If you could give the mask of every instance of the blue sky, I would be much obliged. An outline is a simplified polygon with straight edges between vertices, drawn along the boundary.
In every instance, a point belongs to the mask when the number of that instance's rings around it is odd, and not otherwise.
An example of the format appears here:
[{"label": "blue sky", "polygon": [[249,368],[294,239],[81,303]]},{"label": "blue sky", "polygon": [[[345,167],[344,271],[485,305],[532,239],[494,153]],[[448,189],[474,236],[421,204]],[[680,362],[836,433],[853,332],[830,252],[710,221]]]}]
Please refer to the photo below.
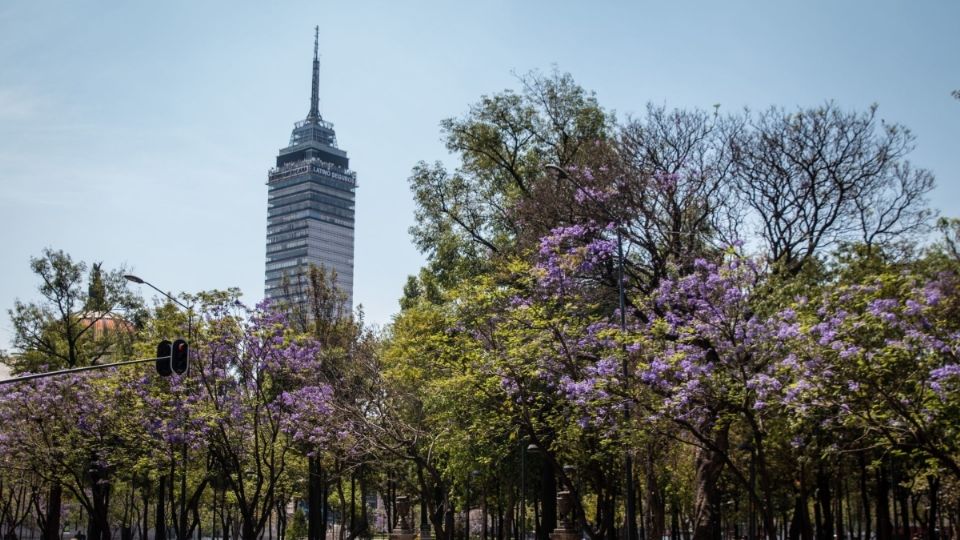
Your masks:
[{"label": "blue sky", "polygon": [[[388,324],[405,278],[424,262],[408,239],[413,207],[406,180],[417,160],[448,160],[437,125],[443,118],[463,114],[481,95],[517,87],[516,73],[557,68],[569,72],[620,118],[641,112],[648,101],[677,108],[710,107],[717,103],[724,109],[815,106],[832,99],[844,108],[862,110],[877,102],[881,117],[910,127],[918,139],[911,161],[934,172],[939,183],[931,202],[945,215],[960,216],[960,103],[948,94],[960,86],[960,2],[830,1],[546,1],[218,2],[214,1],[104,2],[5,0],[0,11],[0,308],[37,297],[27,261],[47,246],[65,250],[78,259],[122,266],[173,292],[240,286],[251,303],[262,296],[266,213],[266,173],[295,123],[308,113],[314,24],[320,25],[322,115],[336,125],[339,142],[358,174],[355,296],[373,323]],[[4,313],[0,318],[0,349],[8,344],[12,327]]]}]

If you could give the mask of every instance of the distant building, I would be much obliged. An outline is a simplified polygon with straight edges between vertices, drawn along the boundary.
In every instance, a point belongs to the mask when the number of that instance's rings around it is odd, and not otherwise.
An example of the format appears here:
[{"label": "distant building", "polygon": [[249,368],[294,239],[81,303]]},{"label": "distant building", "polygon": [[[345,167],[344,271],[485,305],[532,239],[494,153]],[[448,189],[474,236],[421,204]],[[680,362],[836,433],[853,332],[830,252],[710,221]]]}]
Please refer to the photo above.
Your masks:
[{"label": "distant building", "polygon": [[118,315],[111,312],[105,312],[91,311],[93,312],[84,313],[81,319],[81,325],[84,327],[91,327],[93,339],[100,339],[111,333],[122,331],[129,333],[135,332],[135,327],[131,322]]},{"label": "distant building", "polygon": [[[310,110],[305,120],[296,123],[288,146],[280,150],[275,166],[268,174],[268,212],[265,287],[266,297],[277,300],[294,301],[299,300],[298,276],[312,264],[336,271],[338,287],[347,295],[347,310],[352,309],[354,250],[354,229],[356,174],[350,170],[346,152],[338,148],[332,123],[323,120],[319,112],[319,65],[316,29]],[[283,287],[285,279],[290,286]]]}]

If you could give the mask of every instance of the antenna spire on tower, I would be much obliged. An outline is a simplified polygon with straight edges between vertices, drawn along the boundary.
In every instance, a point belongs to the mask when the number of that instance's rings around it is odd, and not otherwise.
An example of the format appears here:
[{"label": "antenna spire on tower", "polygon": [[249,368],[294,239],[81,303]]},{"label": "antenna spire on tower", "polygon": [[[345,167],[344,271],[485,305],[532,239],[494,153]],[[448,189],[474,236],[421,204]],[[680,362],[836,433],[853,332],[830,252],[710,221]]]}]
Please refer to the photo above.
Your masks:
[{"label": "antenna spire on tower", "polygon": [[314,56],[313,63],[312,84],[311,105],[307,120],[316,122],[320,119],[319,110],[319,70],[318,47],[319,26],[315,26]]}]

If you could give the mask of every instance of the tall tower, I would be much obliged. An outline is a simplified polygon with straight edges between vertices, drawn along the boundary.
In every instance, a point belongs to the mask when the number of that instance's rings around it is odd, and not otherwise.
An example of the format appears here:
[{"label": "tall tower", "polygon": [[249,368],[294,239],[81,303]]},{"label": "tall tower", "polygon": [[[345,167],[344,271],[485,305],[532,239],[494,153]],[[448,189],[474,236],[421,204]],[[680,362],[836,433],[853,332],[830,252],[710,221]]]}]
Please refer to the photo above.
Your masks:
[{"label": "tall tower", "polygon": [[[266,297],[277,300],[296,301],[300,290],[298,277],[311,264],[336,270],[338,287],[347,294],[347,309],[352,309],[352,296],[354,253],[354,229],[356,174],[350,170],[346,152],[338,148],[333,124],[324,120],[319,112],[318,26],[315,36],[310,109],[306,119],[295,123],[288,146],[280,150],[274,167],[268,173],[268,212],[265,287]],[[285,276],[290,286],[283,288]]]}]

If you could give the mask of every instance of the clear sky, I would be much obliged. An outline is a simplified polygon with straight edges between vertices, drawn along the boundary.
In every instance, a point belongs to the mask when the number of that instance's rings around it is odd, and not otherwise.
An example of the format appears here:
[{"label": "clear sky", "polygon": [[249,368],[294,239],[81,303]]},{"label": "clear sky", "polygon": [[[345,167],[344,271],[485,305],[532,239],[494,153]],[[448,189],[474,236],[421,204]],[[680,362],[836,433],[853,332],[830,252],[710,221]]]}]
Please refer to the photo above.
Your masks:
[{"label": "clear sky", "polygon": [[449,160],[437,129],[441,119],[462,114],[482,95],[518,86],[514,73],[557,68],[569,72],[620,118],[641,112],[648,101],[683,109],[721,104],[722,109],[815,106],[832,99],[845,108],[862,110],[877,102],[881,117],[910,127],[918,138],[912,162],[933,170],[939,183],[932,202],[945,215],[960,216],[960,102],[949,96],[960,84],[960,1],[858,0],[728,1],[455,1],[229,1],[100,2],[5,0],[0,5],[0,304],[0,348],[6,348],[13,330],[5,312],[17,298],[33,300],[37,283],[27,263],[45,247],[63,249],[78,259],[122,266],[172,292],[239,286],[250,303],[263,295],[266,216],[266,175],[295,122],[308,112],[314,24],[320,26],[321,112],[333,124],[358,176],[354,297],[374,323],[389,324],[405,279],[424,263],[406,234],[414,213],[406,179],[417,160]]}]

